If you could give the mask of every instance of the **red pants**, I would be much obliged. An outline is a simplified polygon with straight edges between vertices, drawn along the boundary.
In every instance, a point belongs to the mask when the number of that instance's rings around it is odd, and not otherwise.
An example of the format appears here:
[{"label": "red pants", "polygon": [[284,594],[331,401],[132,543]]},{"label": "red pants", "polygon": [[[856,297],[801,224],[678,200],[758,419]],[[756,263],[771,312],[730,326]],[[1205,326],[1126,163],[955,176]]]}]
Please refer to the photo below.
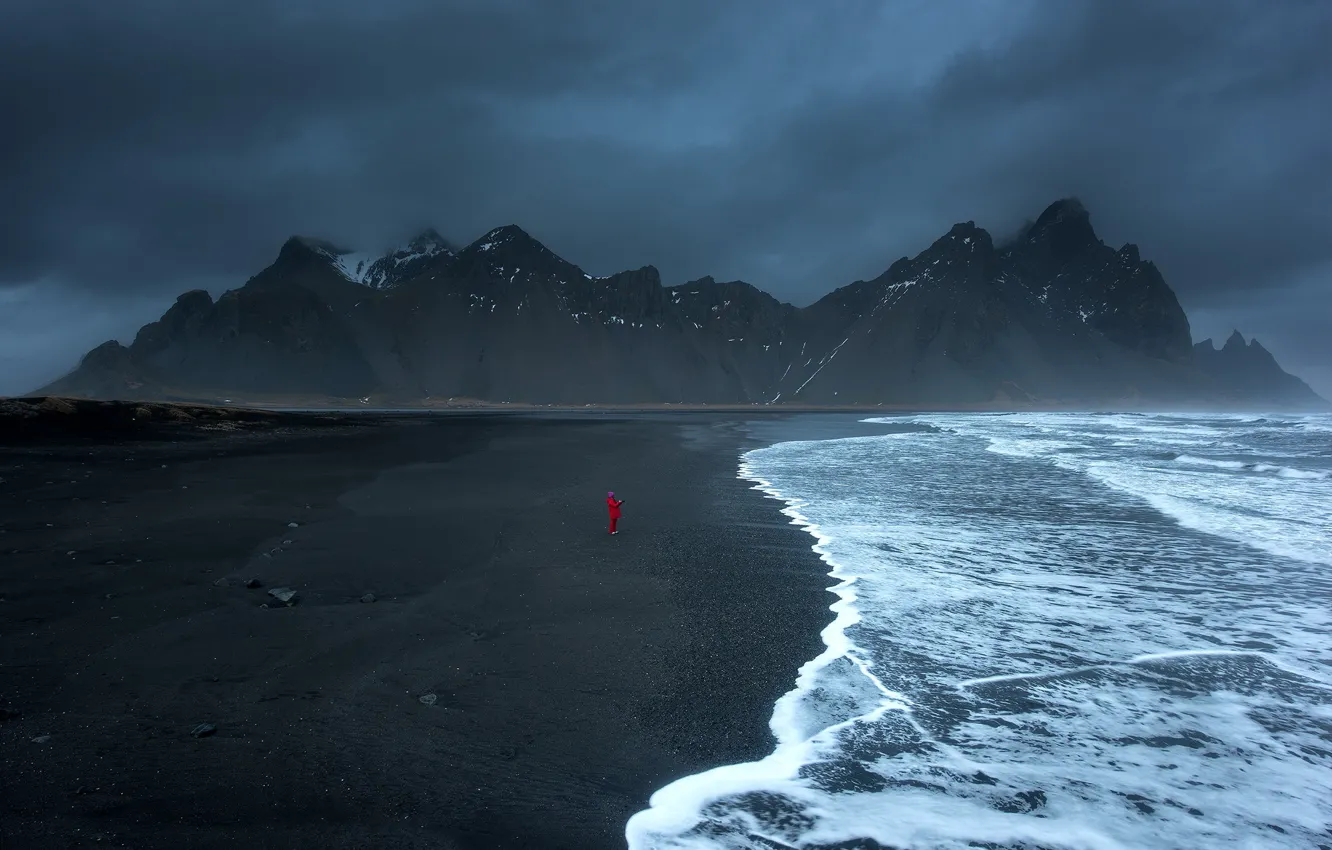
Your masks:
[{"label": "red pants", "polygon": [[609,533],[616,533],[616,529],[619,518],[612,516],[609,520]]}]

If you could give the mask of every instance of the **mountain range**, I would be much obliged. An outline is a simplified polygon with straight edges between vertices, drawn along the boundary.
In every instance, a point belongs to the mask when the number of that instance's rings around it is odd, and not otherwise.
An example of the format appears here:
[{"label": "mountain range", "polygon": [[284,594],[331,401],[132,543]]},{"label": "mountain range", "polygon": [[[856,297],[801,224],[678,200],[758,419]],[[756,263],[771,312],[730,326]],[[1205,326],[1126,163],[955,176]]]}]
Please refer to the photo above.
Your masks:
[{"label": "mountain range", "polygon": [[1186,314],[1160,272],[1132,243],[1115,250],[1097,237],[1086,209],[1073,198],[1054,202],[1005,245],[971,222],[959,223],[915,257],[902,257],[876,278],[840,287],[806,308],[793,307],[744,282],[703,279],[666,287],[652,265],[597,278],[562,258],[515,225],[497,228],[460,250],[430,230],[384,256],[357,254],[316,238],[291,237],[268,268],[215,300],[204,290],[184,292],[160,319],[143,327],[129,347],[112,340],[90,351],[73,372],[32,394],[151,400],[298,399],[326,402],[357,399],[404,405],[465,400],[541,404],[708,404],[1070,406],[1204,405],[1322,409],[1327,403],[1279,366],[1267,350],[1236,333],[1218,350],[1209,339],[1194,346]]}]

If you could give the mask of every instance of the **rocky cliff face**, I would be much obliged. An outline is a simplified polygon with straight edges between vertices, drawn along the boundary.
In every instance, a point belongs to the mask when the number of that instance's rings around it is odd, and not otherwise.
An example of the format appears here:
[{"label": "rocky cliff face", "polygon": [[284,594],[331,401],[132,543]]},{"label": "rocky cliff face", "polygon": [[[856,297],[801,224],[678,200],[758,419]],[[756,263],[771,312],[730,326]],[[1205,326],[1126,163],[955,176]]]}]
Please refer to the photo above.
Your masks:
[{"label": "rocky cliff face", "polygon": [[1087,211],[1076,200],[1063,200],[1051,205],[1002,256],[1004,271],[1023,283],[1031,295],[1048,306],[1053,314],[1070,321],[1075,318],[1121,347],[1158,359],[1181,359],[1187,357],[1192,343],[1188,320],[1177,299],[1152,263],[1141,261],[1137,246],[1130,243],[1115,251],[1096,237]]},{"label": "rocky cliff face", "polygon": [[652,266],[605,277],[591,277],[516,226],[499,227],[457,252],[432,231],[381,257],[362,257],[318,240],[294,237],[285,243],[273,264],[215,302],[204,292],[186,292],[159,320],[144,327],[128,349],[109,342],[44,393],[121,397],[321,396],[346,399],[375,395],[403,402],[457,398],[534,403],[732,403],[875,404],[1209,402],[1239,403],[1260,397],[1308,404],[1309,389],[1283,372],[1257,344],[1213,353],[1191,347],[1188,319],[1156,268],[1130,244],[1117,250],[1099,241],[1083,206],[1067,199],[1051,205],[1011,245],[1000,247],[972,221],[956,225],[916,257],[900,259],[874,280],[853,282],[803,309],[782,303],[746,282],[702,279],[666,288]]},{"label": "rocky cliff face", "polygon": [[159,383],[186,388],[213,387],[254,392],[346,396],[363,395],[377,384],[351,323],[338,307],[364,294],[363,288],[340,278],[320,257],[317,248],[297,239],[287,242],[274,265],[239,289],[227,292],[214,303],[206,291],[184,293],[159,321],[143,327],[129,349],[134,362]]},{"label": "rocky cliff face", "polygon": [[1215,382],[1217,393],[1238,404],[1308,407],[1321,407],[1323,401],[1305,382],[1283,370],[1272,355],[1255,339],[1247,342],[1236,329],[1218,350],[1210,338],[1194,346],[1193,355],[1196,365]]}]

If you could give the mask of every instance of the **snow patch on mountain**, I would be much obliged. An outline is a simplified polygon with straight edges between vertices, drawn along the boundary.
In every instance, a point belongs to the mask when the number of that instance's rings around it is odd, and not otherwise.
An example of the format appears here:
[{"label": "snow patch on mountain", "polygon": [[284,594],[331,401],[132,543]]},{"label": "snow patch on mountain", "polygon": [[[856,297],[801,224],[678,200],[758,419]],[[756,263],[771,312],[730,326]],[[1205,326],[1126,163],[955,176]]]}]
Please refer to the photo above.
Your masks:
[{"label": "snow patch on mountain", "polygon": [[849,336],[832,349],[830,353],[821,360],[819,365],[814,371],[796,390],[794,394],[797,395],[813,380],[836,355],[845,344],[849,341]]},{"label": "snow patch on mountain", "polygon": [[330,260],[334,268],[348,280],[375,289],[390,289],[423,272],[432,261],[442,256],[452,256],[453,252],[443,240],[432,231],[427,231],[406,244],[381,255],[352,251],[342,251],[321,247],[316,250]]},{"label": "snow patch on mountain", "polygon": [[915,278],[887,285],[883,289],[883,293],[878,304],[874,308],[872,312],[876,313],[893,306],[913,287],[928,279],[928,271]]},{"label": "snow patch on mountain", "polygon": [[512,225],[508,225],[491,230],[474,244],[478,251],[491,252],[504,245],[514,241],[520,235],[525,235],[520,229]]},{"label": "snow patch on mountain", "polygon": [[356,252],[348,252],[339,254],[323,251],[333,264],[335,268],[347,279],[357,283],[366,284],[372,269],[381,258],[375,255]]}]

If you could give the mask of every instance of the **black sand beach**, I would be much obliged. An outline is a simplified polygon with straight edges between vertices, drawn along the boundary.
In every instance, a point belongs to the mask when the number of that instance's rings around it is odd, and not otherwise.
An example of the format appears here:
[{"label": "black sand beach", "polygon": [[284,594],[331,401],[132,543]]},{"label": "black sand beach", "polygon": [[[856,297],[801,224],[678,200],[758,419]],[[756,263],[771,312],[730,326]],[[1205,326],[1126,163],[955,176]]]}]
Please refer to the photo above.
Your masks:
[{"label": "black sand beach", "polygon": [[[277,427],[240,434],[206,432],[100,442],[66,434],[0,449],[0,808],[0,847],[270,848],[622,848],[624,823],[656,789],[675,777],[769,753],[768,721],[774,700],[792,685],[799,664],[817,654],[832,597],[807,535],[785,522],[777,505],[735,479],[737,455],[773,426],[748,429],[736,415],[656,414],[640,416],[364,416],[320,427]],[[626,501],[620,536],[606,535],[603,497],[610,488]],[[267,594],[276,586],[298,592],[289,608]],[[217,731],[198,738],[191,731],[205,722]]]}]

